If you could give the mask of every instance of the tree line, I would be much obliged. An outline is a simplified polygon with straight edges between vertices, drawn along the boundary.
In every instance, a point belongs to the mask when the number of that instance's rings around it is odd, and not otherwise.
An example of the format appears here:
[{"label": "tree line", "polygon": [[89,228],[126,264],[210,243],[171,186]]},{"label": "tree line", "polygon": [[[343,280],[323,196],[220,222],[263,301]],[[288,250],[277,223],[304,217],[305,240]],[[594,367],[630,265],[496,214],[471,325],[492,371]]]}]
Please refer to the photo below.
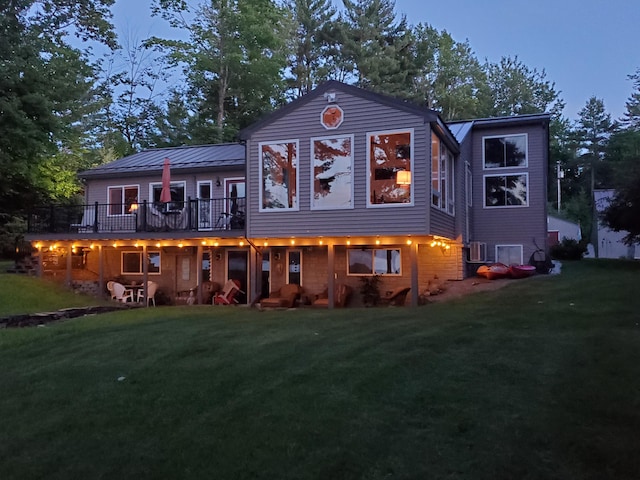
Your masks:
[{"label": "tree line", "polygon": [[[343,0],[339,10],[328,0],[154,0],[150,14],[164,19],[178,33],[175,38],[117,39],[112,22],[113,0],[7,0],[0,3],[0,62],[2,66],[0,85],[0,236],[8,243],[24,230],[23,217],[30,204],[54,202],[77,202],[81,189],[76,172],[147,148],[234,141],[239,130],[330,78],[407,100],[439,111],[444,121],[546,112],[553,114],[550,178],[555,178],[555,162],[567,173],[562,183],[563,213],[589,227],[593,220],[592,190],[600,186],[615,186],[619,192],[634,174],[640,126],[640,72],[630,76],[634,87],[624,121],[610,120],[600,99],[590,98],[575,123],[561,116],[565,104],[544,70],[531,69],[516,57],[503,57],[497,63],[479,61],[469,44],[427,24],[410,25],[405,16],[396,14],[394,0]],[[558,193],[549,188],[550,206]],[[629,199],[623,198],[613,205],[629,205]],[[109,53],[97,56],[98,44]]]}]

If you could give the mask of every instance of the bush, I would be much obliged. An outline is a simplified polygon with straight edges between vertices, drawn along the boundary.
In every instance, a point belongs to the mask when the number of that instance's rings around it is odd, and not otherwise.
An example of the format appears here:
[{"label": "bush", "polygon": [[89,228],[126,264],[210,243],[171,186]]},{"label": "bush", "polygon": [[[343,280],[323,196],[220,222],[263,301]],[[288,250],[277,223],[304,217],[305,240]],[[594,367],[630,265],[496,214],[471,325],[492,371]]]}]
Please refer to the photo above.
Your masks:
[{"label": "bush", "polygon": [[561,242],[555,245],[550,248],[550,254],[553,259],[562,260],[580,260],[587,251],[587,247],[585,243],[577,241],[573,239],[569,239],[565,237]]}]

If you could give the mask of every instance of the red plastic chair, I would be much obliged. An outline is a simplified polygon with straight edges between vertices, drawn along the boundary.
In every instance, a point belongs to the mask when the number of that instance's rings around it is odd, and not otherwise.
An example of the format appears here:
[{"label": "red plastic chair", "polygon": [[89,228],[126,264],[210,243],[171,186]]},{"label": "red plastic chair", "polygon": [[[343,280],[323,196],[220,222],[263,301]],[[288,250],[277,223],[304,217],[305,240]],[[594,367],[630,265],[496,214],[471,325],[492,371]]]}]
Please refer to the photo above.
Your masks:
[{"label": "red plastic chair", "polygon": [[213,297],[213,305],[231,305],[239,303],[235,298],[237,293],[245,293],[240,290],[240,282],[237,280],[233,280],[229,279],[225,284],[221,292],[217,294]]}]

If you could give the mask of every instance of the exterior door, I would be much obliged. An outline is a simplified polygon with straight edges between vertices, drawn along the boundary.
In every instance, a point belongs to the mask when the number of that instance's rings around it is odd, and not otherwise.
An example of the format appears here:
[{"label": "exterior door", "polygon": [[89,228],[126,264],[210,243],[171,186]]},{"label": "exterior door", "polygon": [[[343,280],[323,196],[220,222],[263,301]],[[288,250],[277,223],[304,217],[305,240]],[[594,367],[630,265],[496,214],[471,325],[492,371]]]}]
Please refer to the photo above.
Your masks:
[{"label": "exterior door", "polygon": [[225,179],[225,209],[228,216],[228,228],[235,230],[244,228],[245,224],[246,200],[246,188],[245,179],[241,177],[236,178],[229,178]]},{"label": "exterior door", "polygon": [[212,181],[198,181],[198,230],[212,230]]},{"label": "exterior door", "polygon": [[240,288],[244,293],[238,293],[235,297],[241,305],[247,303],[248,274],[249,258],[249,251],[245,249],[243,250],[231,250],[227,251],[227,278],[240,281]]}]

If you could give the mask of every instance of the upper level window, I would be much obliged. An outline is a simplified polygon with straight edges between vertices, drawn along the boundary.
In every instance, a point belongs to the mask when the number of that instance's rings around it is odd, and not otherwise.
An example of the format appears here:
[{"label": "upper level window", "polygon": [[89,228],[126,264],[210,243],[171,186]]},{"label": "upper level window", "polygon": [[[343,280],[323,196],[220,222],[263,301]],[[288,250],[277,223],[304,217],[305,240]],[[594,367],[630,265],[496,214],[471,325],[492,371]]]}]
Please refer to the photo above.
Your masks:
[{"label": "upper level window", "polygon": [[162,183],[156,183],[150,184],[150,195],[152,204],[160,210],[173,211],[179,211],[183,210],[186,201],[185,182],[171,182],[170,184],[171,202],[165,205],[160,200],[162,189]]},{"label": "upper level window", "polygon": [[315,138],[311,138],[312,178],[312,188],[311,209],[342,209],[353,208],[353,183],[352,179],[353,165],[353,135],[346,136]]},{"label": "upper level window", "polygon": [[298,177],[297,173],[298,165],[298,140],[288,140],[284,141],[259,143],[260,176],[260,194],[261,198],[259,211],[298,210],[298,201],[297,197],[298,185]]},{"label": "upper level window", "polygon": [[432,205],[452,215],[455,213],[455,196],[454,187],[455,183],[454,168],[454,155],[434,132],[432,135],[431,178]]},{"label": "upper level window", "polygon": [[527,167],[527,134],[519,134],[517,135],[483,137],[484,169],[516,167]]},{"label": "upper level window", "polygon": [[405,131],[396,131],[372,133],[368,133],[368,146],[367,153],[369,181],[368,188],[369,205],[398,204],[412,204],[413,168],[412,154],[413,150],[413,128]]},{"label": "upper level window", "polygon": [[132,204],[137,206],[139,193],[139,187],[136,185],[129,185],[127,186],[120,186],[108,187],[108,197],[109,201],[108,210],[108,215],[123,215],[132,213]]},{"label": "upper level window", "polygon": [[528,206],[528,175],[524,173],[509,175],[487,175],[484,177],[485,197],[485,207],[517,207]]}]

